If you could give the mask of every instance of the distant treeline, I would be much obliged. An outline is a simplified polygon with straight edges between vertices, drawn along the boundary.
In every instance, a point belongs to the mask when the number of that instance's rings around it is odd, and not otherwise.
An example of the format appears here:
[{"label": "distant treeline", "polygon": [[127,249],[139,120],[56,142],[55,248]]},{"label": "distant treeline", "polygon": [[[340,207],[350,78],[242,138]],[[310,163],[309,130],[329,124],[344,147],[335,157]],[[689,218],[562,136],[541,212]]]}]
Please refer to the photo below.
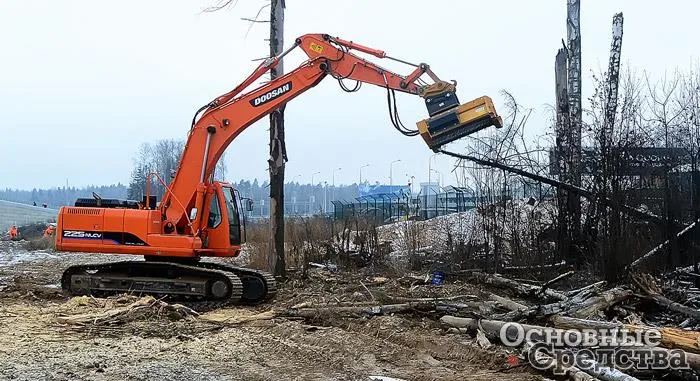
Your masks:
[{"label": "distant treeline", "polygon": [[[80,188],[72,187],[59,187],[47,189],[36,189],[28,190],[8,189],[0,190],[0,199],[10,201],[32,205],[34,202],[38,207],[45,203],[50,208],[57,208],[67,205],[73,205],[77,198],[92,197],[93,192],[104,198],[114,198],[123,199],[127,198],[128,189],[126,185],[119,183],[105,186],[89,186]],[[331,201],[334,194],[336,199],[343,199],[348,200],[357,197],[357,185],[341,186],[335,186],[335,192],[329,184],[327,190],[321,185],[312,186],[309,184],[289,183],[285,185],[285,201],[289,204],[297,204],[298,212],[304,212],[308,208],[315,210],[322,208],[325,192],[328,208],[332,208]],[[267,181],[260,183],[256,179],[252,181],[245,180],[233,184],[243,197],[252,198],[255,202],[257,212],[261,206],[267,210],[267,200],[269,196],[269,189]]]},{"label": "distant treeline", "polygon": [[[117,184],[102,186],[88,186],[83,188],[67,187],[59,187],[48,189],[18,190],[10,189],[0,190],[0,199],[41,206],[45,203],[50,208],[56,208],[67,205],[73,205],[77,198],[92,197],[93,192],[104,198],[141,200],[146,192],[147,174],[155,173],[166,182],[170,182],[179,162],[185,144],[183,140],[164,139],[149,143],[143,143],[133,161],[129,185]],[[286,213],[300,214],[324,210],[324,198],[327,211],[332,209],[332,200],[351,200],[358,196],[357,185],[339,186],[323,185],[319,183],[315,185],[294,183],[286,183],[285,188]],[[267,181],[260,183],[256,179],[252,181],[244,180],[233,184],[240,192],[241,196],[253,199],[256,207],[253,214],[266,215],[270,190]],[[165,192],[163,185],[152,176],[151,181],[150,192],[160,200]],[[227,169],[222,156],[214,172],[214,179],[227,179]]]},{"label": "distant treeline", "polygon": [[127,186],[120,183],[103,186],[89,186],[80,188],[72,187],[59,187],[47,189],[38,189],[26,190],[8,189],[0,190],[0,199],[10,201],[32,205],[34,202],[38,207],[46,203],[48,208],[58,208],[65,205],[72,205],[77,198],[88,197],[92,197],[93,192],[97,193],[103,198],[125,198],[127,193]]}]

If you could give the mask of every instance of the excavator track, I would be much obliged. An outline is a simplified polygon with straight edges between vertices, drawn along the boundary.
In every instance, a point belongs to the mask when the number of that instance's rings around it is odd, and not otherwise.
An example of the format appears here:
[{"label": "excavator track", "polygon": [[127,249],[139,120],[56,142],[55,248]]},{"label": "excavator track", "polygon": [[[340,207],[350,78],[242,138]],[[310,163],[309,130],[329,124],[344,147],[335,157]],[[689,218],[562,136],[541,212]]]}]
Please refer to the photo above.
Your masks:
[{"label": "excavator track", "polygon": [[233,273],[240,278],[243,284],[243,294],[240,300],[242,304],[254,305],[274,299],[277,293],[277,288],[275,279],[272,274],[258,270],[219,263],[202,261],[195,265],[199,267],[224,271]]},{"label": "excavator track", "polygon": [[254,305],[273,299],[276,295],[277,289],[274,277],[267,272],[224,264],[204,261],[187,263],[180,263],[150,260],[144,261],[130,261],[102,264],[72,266],[65,270],[61,280],[62,289],[76,295],[89,294],[106,295],[122,293],[139,293],[163,296],[189,306],[197,310],[210,310],[232,304]]},{"label": "excavator track", "polygon": [[149,294],[174,300],[198,310],[207,310],[241,302],[244,293],[242,280],[233,272],[169,262],[125,261],[113,263],[71,266],[64,271],[61,281],[62,289],[76,295],[94,294],[99,295],[110,295],[122,293]]}]

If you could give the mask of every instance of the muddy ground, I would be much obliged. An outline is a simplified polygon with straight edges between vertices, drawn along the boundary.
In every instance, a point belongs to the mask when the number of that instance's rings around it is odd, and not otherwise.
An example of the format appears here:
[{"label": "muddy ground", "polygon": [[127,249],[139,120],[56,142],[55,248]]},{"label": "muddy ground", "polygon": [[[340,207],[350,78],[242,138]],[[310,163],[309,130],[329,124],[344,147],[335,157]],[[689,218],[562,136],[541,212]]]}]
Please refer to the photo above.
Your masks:
[{"label": "muddy ground", "polygon": [[[279,318],[230,326],[205,326],[186,321],[172,321],[163,317],[100,328],[75,327],[61,323],[59,317],[110,310],[120,303],[118,299],[71,298],[61,293],[58,283],[62,270],[71,264],[121,260],[126,256],[62,253],[47,251],[28,252],[21,243],[0,241],[0,380],[21,380],[370,380],[372,375],[414,380],[532,380],[541,378],[524,367],[505,369],[505,353],[481,349],[466,335],[445,334],[432,315],[400,315],[369,318],[319,319],[314,321]],[[352,300],[359,301],[379,300],[390,295],[424,297],[474,293],[473,286],[457,282],[441,286],[403,286],[397,279],[373,288],[370,296],[359,284],[358,279],[378,274],[365,270],[360,274],[332,274],[318,269],[307,278],[298,277],[282,285],[279,295],[273,303],[254,307],[232,307],[207,313],[237,316],[245,316],[274,309],[283,309],[302,302],[327,303]]]}]

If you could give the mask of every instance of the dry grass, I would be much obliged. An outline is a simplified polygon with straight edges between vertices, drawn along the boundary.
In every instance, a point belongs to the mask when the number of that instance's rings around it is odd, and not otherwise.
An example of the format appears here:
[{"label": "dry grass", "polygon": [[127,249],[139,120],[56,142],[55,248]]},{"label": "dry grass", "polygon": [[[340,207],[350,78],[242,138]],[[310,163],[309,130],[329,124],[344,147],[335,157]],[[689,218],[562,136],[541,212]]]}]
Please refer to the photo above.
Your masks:
[{"label": "dry grass", "polygon": [[35,239],[31,239],[26,242],[24,246],[26,250],[32,251],[41,250],[55,250],[55,237],[43,237]]},{"label": "dry grass", "polygon": [[[299,217],[285,219],[285,240],[286,266],[306,272],[309,262],[334,264],[353,267],[366,265],[370,263],[389,262],[381,256],[388,254],[387,248],[383,248],[379,243],[375,222],[360,218],[355,218],[343,220],[334,220],[322,217]],[[249,260],[249,267],[263,269],[268,269],[268,257],[270,249],[269,234],[269,222],[267,220],[247,225],[247,243],[250,251]]]}]

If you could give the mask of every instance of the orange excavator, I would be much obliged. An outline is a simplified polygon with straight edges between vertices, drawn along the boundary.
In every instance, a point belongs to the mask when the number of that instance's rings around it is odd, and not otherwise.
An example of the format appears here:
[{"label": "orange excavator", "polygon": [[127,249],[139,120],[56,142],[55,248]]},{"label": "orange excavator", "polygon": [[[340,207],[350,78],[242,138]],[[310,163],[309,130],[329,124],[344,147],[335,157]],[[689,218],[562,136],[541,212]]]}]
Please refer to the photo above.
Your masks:
[{"label": "orange excavator", "polygon": [[[250,125],[318,84],[329,76],[338,80],[344,91],[357,91],[363,82],[386,88],[391,122],[405,136],[421,135],[431,149],[436,150],[443,145],[490,126],[502,127],[490,97],[481,97],[462,105],[455,94],[456,83],[439,80],[427,64],[414,64],[388,56],[385,52],[324,34],[307,34],[296,39],[294,45],[278,56],[266,59],[238,86],[203,106],[195,114],[174,180],[167,184],[155,174],[149,174],[148,182],[159,180],[167,189],[160,203],[149,191],[140,201],[93,198],[78,199],[74,206],[61,207],[56,229],[56,248],[60,251],[68,251],[143,255],[146,260],[72,266],[65,270],[61,280],[62,288],[74,294],[97,294],[125,292],[146,293],[181,298],[191,302],[255,304],[273,298],[276,292],[275,279],[266,272],[199,259],[203,257],[236,257],[246,239],[240,194],[229,184],[212,180],[215,165],[231,142]],[[402,125],[397,113],[395,91],[423,97],[430,117],[418,123],[414,131]],[[293,49],[299,47],[309,58],[292,71],[253,89],[247,90]],[[414,70],[404,77],[360,57],[357,52],[413,66]],[[350,80],[356,81],[351,88],[345,84]],[[431,79],[431,84],[421,79],[425,75]]]}]

